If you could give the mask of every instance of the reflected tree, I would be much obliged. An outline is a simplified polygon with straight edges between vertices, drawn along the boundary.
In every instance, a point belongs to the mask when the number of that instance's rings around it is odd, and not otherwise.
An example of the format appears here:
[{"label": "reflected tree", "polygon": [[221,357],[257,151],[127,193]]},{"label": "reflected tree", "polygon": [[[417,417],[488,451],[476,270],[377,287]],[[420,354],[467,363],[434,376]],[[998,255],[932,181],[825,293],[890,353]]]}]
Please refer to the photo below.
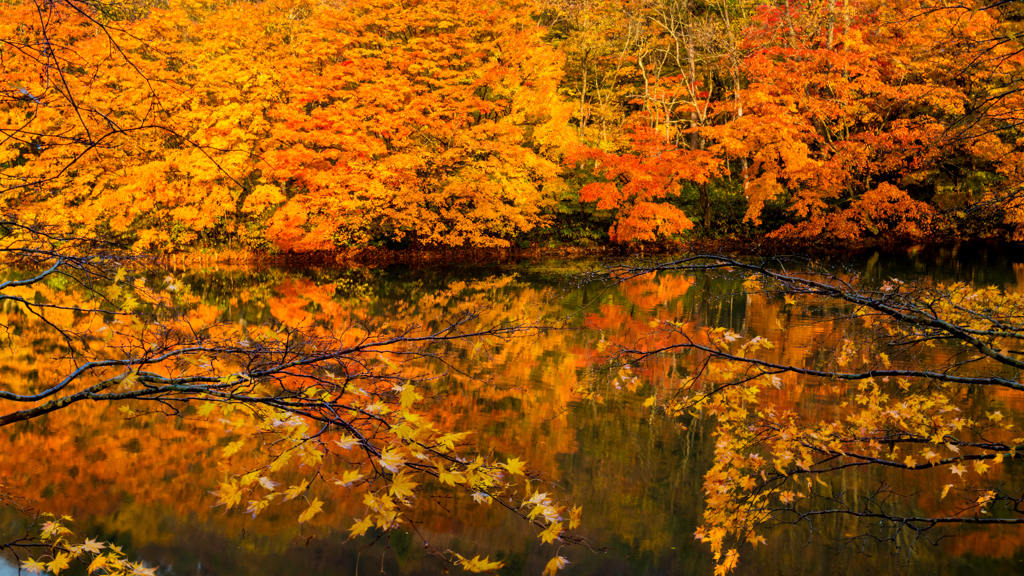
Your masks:
[{"label": "reflected tree", "polygon": [[715,462],[704,478],[705,514],[696,537],[711,547],[721,574],[736,567],[741,546],[765,544],[768,527],[799,524],[835,540],[840,546],[890,544],[897,550],[911,550],[918,542],[936,543],[954,527],[968,525],[1010,525],[1024,523],[1024,482],[1018,464],[1024,444],[1016,405],[1023,390],[1019,373],[1024,364],[1024,295],[990,287],[891,280],[872,283],[849,274],[779,259],[748,261],[718,256],[694,256],[655,265],[619,266],[610,271],[615,282],[662,274],[721,274],[741,277],[749,306],[778,305],[781,311],[801,309],[813,320],[778,330],[805,330],[811,350],[798,354],[777,348],[770,334],[739,333],[727,328],[700,325],[686,318],[658,321],[645,339],[610,344],[609,353],[637,369],[662,356],[684,356],[694,369],[657,402],[667,415],[683,420],[708,417],[716,420]]},{"label": "reflected tree", "polygon": [[[495,503],[537,527],[538,538],[549,544],[583,542],[568,532],[578,526],[581,510],[557,503],[518,457],[503,461],[476,453],[467,440],[473,430],[449,430],[421,410],[440,366],[457,370],[446,358],[454,342],[483,350],[542,328],[513,323],[485,325],[468,309],[439,324],[377,330],[354,324],[338,332],[316,324],[294,329],[278,322],[255,326],[223,322],[172,276],[147,277],[140,259],[101,242],[67,236],[8,220],[0,223],[0,290],[2,337],[7,350],[30,350],[35,356],[32,379],[14,370],[5,372],[0,391],[0,426],[13,426],[44,417],[75,417],[75,405],[87,402],[116,403],[127,418],[149,414],[220,421],[235,439],[219,449],[222,460],[247,455],[214,493],[217,504],[256,516],[271,507],[294,508],[299,524],[315,518],[330,497],[358,498],[366,511],[349,529],[352,537],[416,528],[411,513],[438,494],[425,486],[460,490],[481,503]],[[26,568],[59,573],[75,558],[89,559],[109,573],[129,573],[137,567],[107,547],[74,541],[66,522],[52,517],[42,526],[40,535],[48,555],[23,561]],[[424,539],[428,551],[469,571],[494,571],[503,563],[479,557],[467,558],[452,550],[436,550]],[[28,542],[20,538],[5,547],[21,551]],[[551,561],[552,573],[565,562],[557,553]]]}]

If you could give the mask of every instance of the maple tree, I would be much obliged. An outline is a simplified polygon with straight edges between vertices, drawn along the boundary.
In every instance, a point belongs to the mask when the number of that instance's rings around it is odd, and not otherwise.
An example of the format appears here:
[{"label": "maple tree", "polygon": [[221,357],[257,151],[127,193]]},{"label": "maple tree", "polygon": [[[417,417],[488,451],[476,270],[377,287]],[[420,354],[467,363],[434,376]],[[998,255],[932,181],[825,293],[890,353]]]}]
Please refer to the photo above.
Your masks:
[{"label": "maple tree", "polygon": [[450,2],[312,4],[290,0],[282,2],[203,4],[183,2],[150,8],[144,18],[111,21],[87,3],[25,2],[4,4],[3,35],[12,50],[0,69],[4,93],[1,187],[4,205],[45,224],[122,236],[144,249],[238,242],[255,248],[306,251],[383,242],[412,242],[440,245],[501,246],[548,220],[546,210],[565,191],[558,161],[565,142],[573,138],[566,121],[568,109],[556,95],[562,58],[541,40],[542,29],[532,21],[530,2],[488,2],[469,12]]},{"label": "maple tree", "polygon": [[[559,41],[570,59],[566,81],[580,101],[575,120],[586,147],[569,161],[589,161],[580,184],[582,198],[611,213],[627,234],[613,234],[618,242],[676,236],[698,220],[705,233],[721,230],[729,229],[727,212],[736,208],[729,191],[744,198],[744,234],[766,233],[779,238],[831,238],[849,242],[867,238],[916,239],[953,227],[966,232],[968,222],[990,222],[988,228],[976,224],[972,233],[1014,235],[1020,207],[1017,139],[1020,56],[1017,18],[1011,6],[859,2],[779,2],[766,4],[654,0],[645,2],[554,2],[565,14],[566,39]],[[599,99],[616,101],[616,130],[585,131],[587,110],[611,110]],[[606,29],[622,30],[611,45]]]},{"label": "maple tree", "polygon": [[649,241],[692,234],[768,233],[777,237],[916,238],[947,229],[1020,235],[1019,71],[1018,24],[1011,7],[857,1],[765,4],[693,0],[488,1],[468,12],[451,3],[366,1],[320,4],[281,0],[276,2],[136,3],[119,9],[79,2],[14,2],[4,4],[0,168],[1,205],[43,223],[129,241],[143,249],[175,250],[234,245],[257,251],[312,251],[383,245],[506,247],[542,231],[586,224],[564,236],[597,237],[583,228],[610,223],[608,236],[615,242]]},{"label": "maple tree", "polygon": [[[694,369],[659,405],[668,416],[682,419],[714,417],[716,458],[704,478],[705,520],[695,535],[714,551],[717,573],[728,573],[737,565],[740,547],[765,543],[766,530],[778,524],[818,524],[823,516],[838,517],[838,542],[892,542],[912,548],[916,540],[936,542],[931,532],[958,525],[1007,525],[1024,523],[1020,513],[1020,480],[1011,461],[1020,458],[1019,420],[1009,401],[1020,393],[1021,294],[990,288],[976,288],[963,284],[906,283],[893,279],[875,285],[829,271],[792,272],[784,261],[745,262],[725,257],[696,256],[647,267],[620,266],[610,272],[619,281],[671,271],[695,274],[719,271],[746,277],[743,286],[748,297],[792,307],[814,307],[833,319],[820,328],[820,342],[801,356],[776,349],[770,334],[741,334],[718,326],[699,326],[680,317],[651,321],[655,331],[643,339],[632,338],[607,343],[615,357],[635,368],[667,356],[687,357]],[[821,400],[797,405],[775,390],[797,386]],[[998,394],[1008,399],[1003,409],[993,406],[988,396]],[[915,491],[900,490],[909,479],[920,483]]]},{"label": "maple tree", "polygon": [[[712,122],[712,100],[718,97],[713,60],[719,53],[717,41],[721,35],[717,8],[696,1],[556,3],[566,15],[565,38],[560,43],[570,59],[568,80],[572,95],[579,94],[579,109],[574,117],[583,143],[567,158],[567,164],[582,165],[590,177],[581,183],[580,198],[585,202],[595,202],[597,209],[611,212],[616,216],[609,235],[613,242],[649,241],[678,235],[694,227],[681,205],[697,205],[702,228],[710,233],[712,208],[708,187],[710,181],[722,175],[722,160],[707,149],[697,129]],[[686,200],[695,190],[699,199],[696,203]]]},{"label": "maple tree", "polygon": [[[18,379],[11,369],[0,393],[0,427],[70,410],[80,403],[116,403],[130,417],[143,412],[224,422],[236,439],[216,450],[220,458],[229,459],[242,452],[248,455],[232,466],[214,494],[218,505],[243,508],[254,517],[272,506],[294,508],[298,524],[312,521],[333,497],[360,498],[366,508],[350,528],[351,537],[408,526],[424,485],[461,489],[481,503],[495,503],[535,525],[542,543],[576,541],[569,531],[578,526],[582,509],[561,505],[541,487],[522,459],[485,457],[465,446],[470,431],[452,430],[419,408],[432,376],[423,361],[442,359],[451,343],[467,343],[477,348],[516,337],[528,329],[511,323],[481,326],[475,313],[452,313],[433,329],[401,328],[376,331],[354,324],[336,332],[323,324],[294,329],[282,322],[254,326],[220,323],[215,309],[201,305],[172,277],[154,279],[138,274],[131,259],[112,251],[103,255],[103,244],[3,221],[0,253],[4,258],[6,277],[0,285],[5,344],[16,351],[26,339],[51,342],[49,366],[35,377]],[[115,575],[135,569],[118,550],[73,543],[66,523],[53,518],[39,536],[51,547],[44,569],[58,574],[71,558],[88,557],[95,567]],[[472,572],[500,569],[503,563],[447,550],[433,553]],[[40,557],[27,561],[26,569],[37,569]]]}]

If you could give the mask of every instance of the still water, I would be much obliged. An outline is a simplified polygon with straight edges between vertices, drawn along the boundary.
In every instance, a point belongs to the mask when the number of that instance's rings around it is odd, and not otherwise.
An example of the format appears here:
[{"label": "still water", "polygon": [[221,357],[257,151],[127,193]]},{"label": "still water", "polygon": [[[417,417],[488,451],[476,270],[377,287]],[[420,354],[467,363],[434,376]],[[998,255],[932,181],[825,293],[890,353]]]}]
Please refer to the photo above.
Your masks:
[{"label": "still water", "polygon": [[[339,331],[349,326],[436,326],[461,310],[478,310],[484,322],[512,321],[559,325],[560,329],[531,334],[485,351],[456,350],[448,367],[430,366],[433,420],[451,429],[472,430],[478,452],[503,457],[518,456],[551,484],[546,488],[561,500],[583,507],[583,534],[593,547],[569,546],[556,552],[572,561],[564,574],[681,575],[713,573],[712,553],[692,537],[702,515],[701,479],[712,459],[712,422],[695,420],[683,426],[641,405],[648,396],[665,396],[685,370],[686,358],[665,358],[635,370],[642,387],[630,392],[601,367],[600,342],[643,339],[654,320],[675,320],[729,328],[743,334],[771,335],[782,358],[797,364],[822,345],[820,311],[789,309],[744,295],[741,278],[704,275],[663,274],[613,286],[578,275],[609,263],[554,260],[490,266],[347,268],[180,269],[159,271],[196,298],[198,313],[220,322],[306,327],[317,324]],[[424,538],[435,549],[505,560],[501,574],[539,574],[557,548],[540,543],[533,528],[498,507],[484,507],[453,492],[442,505],[418,511],[418,532],[347,540],[349,526],[362,507],[338,490],[313,522],[298,525],[295,510],[273,508],[254,519],[237,509],[225,513],[211,493],[229,470],[218,456],[230,437],[218,422],[142,415],[129,419],[108,405],[83,405],[76,409],[0,430],[0,479],[9,491],[26,497],[33,508],[73,516],[76,533],[123,545],[129,557],[160,568],[158,574],[439,574],[447,567],[424,550]],[[912,554],[889,547],[836,549],[827,538],[812,537],[805,527],[779,527],[767,534],[769,546],[743,552],[736,574],[977,573],[1024,573],[1024,531],[1017,529],[967,529],[935,546],[920,544]],[[1024,285],[1024,255],[1007,248],[967,247],[860,255],[835,264],[853,274],[875,279],[922,277],[1015,289]],[[40,338],[34,350],[4,350],[4,379],[45,380],[47,356],[57,345]],[[20,535],[25,527],[24,517],[0,507],[0,543]],[[814,400],[795,387],[785,401],[814,409]],[[17,573],[9,556],[0,561],[0,575]],[[1014,410],[1013,397],[985,400]]]}]

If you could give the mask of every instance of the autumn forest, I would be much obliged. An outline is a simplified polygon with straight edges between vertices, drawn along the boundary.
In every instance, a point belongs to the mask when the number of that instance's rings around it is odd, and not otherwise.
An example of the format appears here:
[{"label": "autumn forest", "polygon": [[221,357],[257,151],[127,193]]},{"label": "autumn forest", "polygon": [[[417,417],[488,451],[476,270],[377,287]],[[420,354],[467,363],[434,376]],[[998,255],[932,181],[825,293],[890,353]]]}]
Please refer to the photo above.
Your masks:
[{"label": "autumn forest", "polygon": [[365,247],[503,247],[550,243],[628,243],[708,237],[903,241],[935,236],[1024,238],[1024,209],[1018,196],[1022,169],[1020,16],[1018,3],[972,4],[861,0],[759,3],[728,0],[575,0],[452,2],[161,1],[77,2],[4,2],[2,9],[0,208],[39,223],[128,243],[139,249],[166,251],[227,247],[260,252],[303,252]]},{"label": "autumn forest", "polygon": [[0,0],[0,574],[131,576],[186,574],[502,574],[700,575],[1024,574],[1024,251],[1024,11],[1017,0],[970,3],[918,0]]}]

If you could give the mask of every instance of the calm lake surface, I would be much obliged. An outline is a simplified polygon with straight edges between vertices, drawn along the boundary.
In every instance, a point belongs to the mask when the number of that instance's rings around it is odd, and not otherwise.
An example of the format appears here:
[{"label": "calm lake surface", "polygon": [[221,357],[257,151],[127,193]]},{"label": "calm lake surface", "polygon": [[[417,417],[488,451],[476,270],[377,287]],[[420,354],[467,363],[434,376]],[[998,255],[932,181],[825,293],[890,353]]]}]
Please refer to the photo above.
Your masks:
[{"label": "calm lake surface", "polygon": [[[561,501],[583,506],[582,530],[595,549],[569,545],[558,552],[572,562],[563,574],[703,575],[713,572],[711,553],[692,536],[702,517],[701,485],[712,456],[712,421],[693,420],[684,426],[642,406],[647,396],[665,397],[688,367],[686,357],[667,357],[633,369],[641,387],[631,392],[615,374],[601,369],[600,342],[642,340],[655,320],[674,319],[772,338],[780,358],[800,364],[826,343],[831,321],[818,309],[789,306],[743,294],[741,277],[662,274],[611,287],[574,276],[603,263],[556,260],[488,266],[280,269],[212,269],[159,271],[194,294],[200,313],[223,322],[278,323],[297,328],[317,323],[339,330],[356,323],[372,327],[439,324],[463,309],[480,310],[482,321],[563,322],[568,328],[530,334],[488,350],[454,349],[449,366],[423,366],[433,394],[430,411],[436,422],[453,429],[470,430],[480,453],[520,457],[552,484],[547,489]],[[152,416],[124,417],[115,406],[86,406],[0,430],[0,481],[39,509],[73,516],[76,533],[123,545],[129,557],[160,568],[158,574],[439,574],[446,565],[424,552],[423,537],[436,549],[503,559],[507,564],[500,574],[539,574],[556,548],[541,544],[531,526],[496,506],[486,508],[459,494],[443,495],[444,505],[420,511],[418,532],[347,540],[348,528],[362,507],[339,489],[312,523],[298,525],[296,509],[273,508],[254,519],[236,508],[226,514],[210,493],[229,471],[218,455],[231,438],[221,424]],[[766,534],[769,546],[744,550],[736,574],[1024,573],[1024,529],[966,529],[937,545],[919,544],[912,555],[892,547],[836,549],[828,537],[846,529],[839,525],[816,526],[825,537],[809,537],[807,526],[779,527]],[[870,279],[926,277],[936,281],[961,281],[1016,290],[1024,286],[1024,253],[1014,248],[966,247],[859,255],[835,264]],[[3,361],[4,378],[45,379],[51,343],[40,341],[36,350],[9,350]],[[793,385],[780,400],[807,410],[826,409],[812,389]],[[0,508],[0,542],[21,534],[24,518]],[[976,401],[1019,414],[1018,398],[995,394]],[[9,556],[0,562],[0,575],[17,573]],[[905,491],[933,491],[927,486],[907,486]]]}]

